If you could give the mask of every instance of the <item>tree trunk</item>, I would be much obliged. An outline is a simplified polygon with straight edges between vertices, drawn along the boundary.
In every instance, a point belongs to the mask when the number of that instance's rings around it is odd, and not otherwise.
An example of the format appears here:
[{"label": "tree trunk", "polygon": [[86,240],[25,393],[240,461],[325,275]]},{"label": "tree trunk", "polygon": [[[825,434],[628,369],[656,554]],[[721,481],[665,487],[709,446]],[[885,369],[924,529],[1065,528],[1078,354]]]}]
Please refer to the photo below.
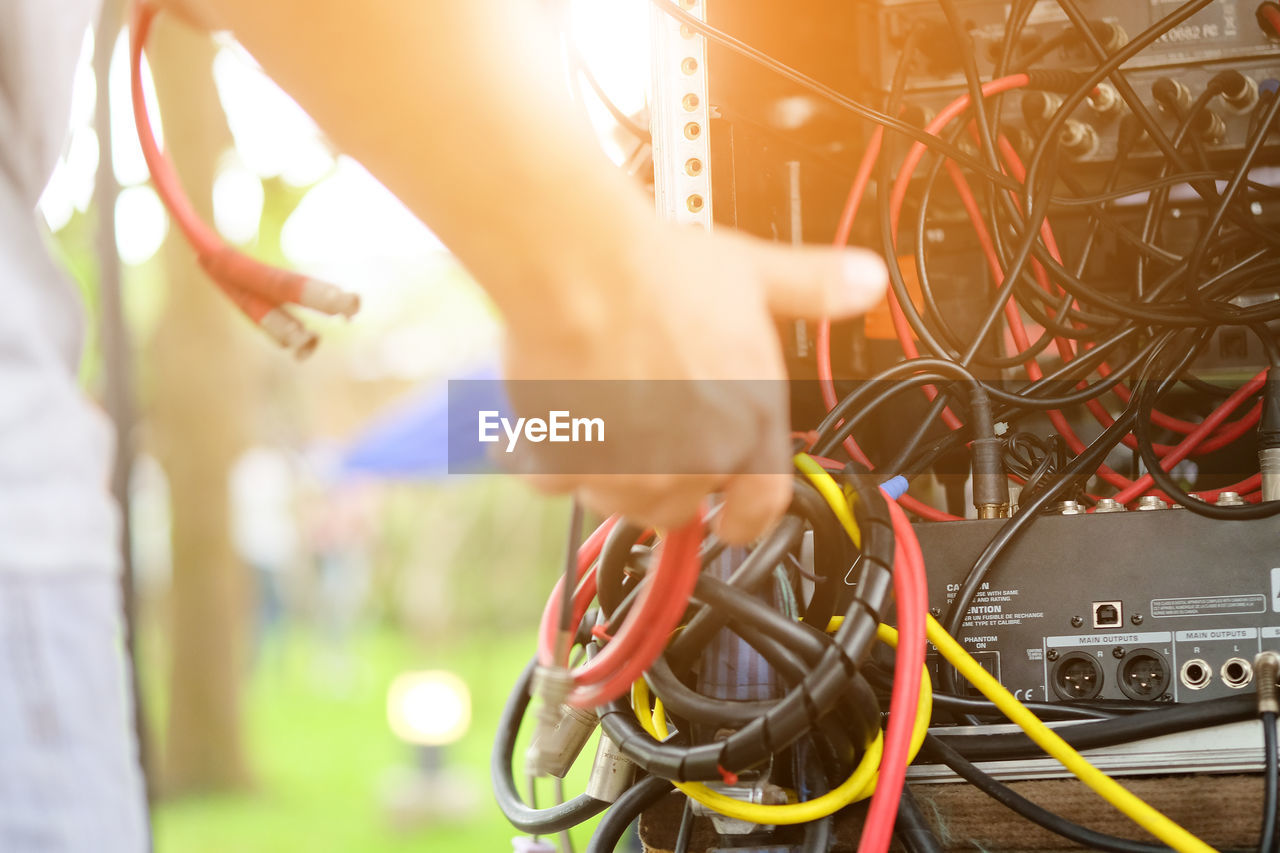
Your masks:
[{"label": "tree trunk", "polygon": [[[234,553],[229,528],[228,473],[249,442],[253,400],[251,351],[247,323],[207,279],[172,221],[162,254],[168,293],[163,319],[153,341],[147,370],[153,378],[151,424],[155,446],[169,478],[172,503],[173,569],[170,621],[172,668],[162,785],[167,792],[236,788],[247,783],[248,773],[242,744],[241,699],[251,589],[246,569]],[[175,161],[196,210],[210,222],[212,185],[217,163],[231,142],[210,70],[215,48],[210,38],[162,15],[153,33],[150,54],[162,116],[166,149]]]}]

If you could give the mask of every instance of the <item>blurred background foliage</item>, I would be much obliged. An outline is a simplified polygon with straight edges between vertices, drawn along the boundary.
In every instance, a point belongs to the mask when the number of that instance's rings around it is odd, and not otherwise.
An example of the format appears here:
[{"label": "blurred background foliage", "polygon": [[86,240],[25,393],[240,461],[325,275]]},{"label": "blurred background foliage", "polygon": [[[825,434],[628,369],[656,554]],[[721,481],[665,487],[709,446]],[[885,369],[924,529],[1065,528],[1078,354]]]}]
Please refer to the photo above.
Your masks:
[{"label": "blurred background foliage", "polygon": [[[302,364],[277,351],[205,281],[149,184],[129,112],[125,36],[111,23],[86,37],[66,149],[40,204],[53,250],[80,285],[90,323],[80,377],[88,393],[110,406],[112,382],[127,381],[130,405],[122,418],[128,489],[135,643],[147,764],[158,852],[509,850],[512,833],[488,794],[487,762],[498,713],[529,654],[540,610],[561,564],[567,503],[538,496],[500,476],[365,477],[343,469],[342,459],[370,423],[415,397],[443,393],[446,381],[495,363],[500,331],[493,307],[437,239],[357,163],[333,151],[309,119],[234,43],[193,33],[162,18],[154,34],[148,94],[192,201],[226,238],[260,259],[300,269],[361,293],[363,309],[352,323],[307,317],[323,338],[319,352]],[[628,0],[609,7],[575,2],[575,38],[603,84],[627,110],[642,108],[646,67],[645,5]],[[388,723],[388,690],[397,675],[443,669],[460,676],[470,693],[471,724],[459,741],[440,747],[415,746],[396,737]],[[118,290],[126,346],[119,364],[103,349],[103,310]],[[605,129],[610,120],[594,105],[591,119]],[[605,137],[615,160],[629,153]]]}]

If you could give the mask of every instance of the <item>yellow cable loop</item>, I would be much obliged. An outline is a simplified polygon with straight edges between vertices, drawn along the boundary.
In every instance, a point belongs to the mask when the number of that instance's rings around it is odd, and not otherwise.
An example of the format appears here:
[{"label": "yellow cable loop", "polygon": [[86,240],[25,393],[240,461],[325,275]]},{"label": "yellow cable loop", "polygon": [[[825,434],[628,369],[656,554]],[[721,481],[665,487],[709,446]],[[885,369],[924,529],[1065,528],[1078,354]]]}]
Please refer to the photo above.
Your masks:
[{"label": "yellow cable loop", "polygon": [[[927,617],[927,637],[947,661],[953,666],[1009,719],[1016,724],[1043,750],[1058,761],[1085,784],[1142,828],[1180,853],[1213,853],[1213,848],[1099,770],[1031,712],[978,663],[933,617]],[[810,458],[808,467],[797,457],[796,463],[815,485],[838,517],[851,517],[847,503],[838,499],[841,493],[835,481]],[[818,484],[825,480],[826,488]]]},{"label": "yellow cable loop", "polygon": [[[794,803],[772,805],[747,803],[713,790],[704,784],[695,782],[674,783],[676,787],[692,799],[726,816],[759,824],[786,825],[805,823],[823,818],[852,803],[869,797],[875,789],[883,745],[883,733],[879,731],[850,777],[834,789],[812,800]],[[642,679],[633,684],[633,707],[639,723],[655,740],[664,741],[669,733],[661,700],[656,700],[652,713],[647,713],[650,697],[648,686]],[[932,711],[932,689],[926,667],[922,674],[922,684],[909,755],[914,758],[923,743]],[[891,626],[881,625],[878,630],[879,639],[895,647],[898,633]]]}]

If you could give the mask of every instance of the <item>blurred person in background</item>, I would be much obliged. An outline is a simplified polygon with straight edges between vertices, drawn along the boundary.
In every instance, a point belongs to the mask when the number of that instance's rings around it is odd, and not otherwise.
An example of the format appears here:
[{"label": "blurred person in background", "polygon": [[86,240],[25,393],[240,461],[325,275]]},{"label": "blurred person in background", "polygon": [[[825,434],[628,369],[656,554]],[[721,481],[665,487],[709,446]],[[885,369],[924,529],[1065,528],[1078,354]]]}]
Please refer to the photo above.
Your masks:
[{"label": "blurred person in background", "polygon": [[302,553],[297,518],[297,474],[294,462],[285,451],[259,445],[248,450],[237,460],[230,474],[230,494],[232,534],[237,554],[252,571],[255,580],[257,609],[254,630],[254,650],[256,655],[280,628],[286,616],[286,599],[289,576],[296,568]]},{"label": "blurred person in background", "polygon": [[350,690],[355,676],[351,639],[368,599],[372,576],[371,548],[375,533],[378,503],[372,490],[358,483],[340,481],[328,485],[312,501],[307,527],[306,545],[313,562],[314,617],[324,643],[326,654],[322,675],[328,688],[339,695]]},{"label": "blurred person in background", "polygon": [[[659,222],[648,199],[607,160],[563,88],[555,39],[538,2],[362,3],[327,0],[166,0],[161,4],[209,30],[230,30],[343,150],[362,162],[437,233],[492,297],[507,321],[508,377],[563,379],[783,379],[784,368],[774,317],[845,317],[873,307],[886,287],[884,264],[869,252],[782,248],[732,234],[705,235]],[[0,8],[0,536],[0,850],[139,852],[147,848],[145,806],[120,648],[118,517],[107,491],[111,426],[76,386],[84,320],[71,284],[48,256],[33,213],[65,137],[74,70],[84,34],[97,12],[96,0],[6,0]],[[731,392],[697,406],[650,410],[636,422],[610,424],[611,435],[637,454],[677,440],[715,460],[715,474],[676,478],[538,476],[538,486],[577,493],[593,508],[663,525],[684,521],[711,490],[725,495],[716,530],[726,540],[743,543],[764,531],[788,503],[788,418],[781,382],[774,396]],[[728,418],[736,425],[731,435],[699,428]]]}]

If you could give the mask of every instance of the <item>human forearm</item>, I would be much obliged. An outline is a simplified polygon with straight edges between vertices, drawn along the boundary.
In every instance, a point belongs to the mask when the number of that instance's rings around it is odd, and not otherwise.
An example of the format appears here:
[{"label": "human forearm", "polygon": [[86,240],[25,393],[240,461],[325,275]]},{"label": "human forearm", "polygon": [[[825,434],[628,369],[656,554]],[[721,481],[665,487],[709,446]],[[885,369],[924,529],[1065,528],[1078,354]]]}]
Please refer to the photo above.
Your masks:
[{"label": "human forearm", "polygon": [[747,542],[780,514],[790,498],[786,373],[774,317],[844,317],[864,311],[880,298],[887,280],[882,262],[869,252],[786,248],[726,232],[708,234],[661,223],[636,188],[605,159],[584,120],[564,93],[552,37],[535,1],[394,4],[239,0],[165,0],[207,27],[230,29],[345,151],[356,157],[430,225],[493,297],[507,319],[506,372],[507,379],[628,380],[641,390],[653,380],[678,380],[705,391],[689,399],[660,394],[611,425],[611,435],[640,466],[668,459],[674,442],[705,471],[655,470],[656,476],[592,476],[528,466],[542,488],[577,492],[594,510],[672,526],[690,517],[711,490],[724,495],[716,530],[725,541]]}]

